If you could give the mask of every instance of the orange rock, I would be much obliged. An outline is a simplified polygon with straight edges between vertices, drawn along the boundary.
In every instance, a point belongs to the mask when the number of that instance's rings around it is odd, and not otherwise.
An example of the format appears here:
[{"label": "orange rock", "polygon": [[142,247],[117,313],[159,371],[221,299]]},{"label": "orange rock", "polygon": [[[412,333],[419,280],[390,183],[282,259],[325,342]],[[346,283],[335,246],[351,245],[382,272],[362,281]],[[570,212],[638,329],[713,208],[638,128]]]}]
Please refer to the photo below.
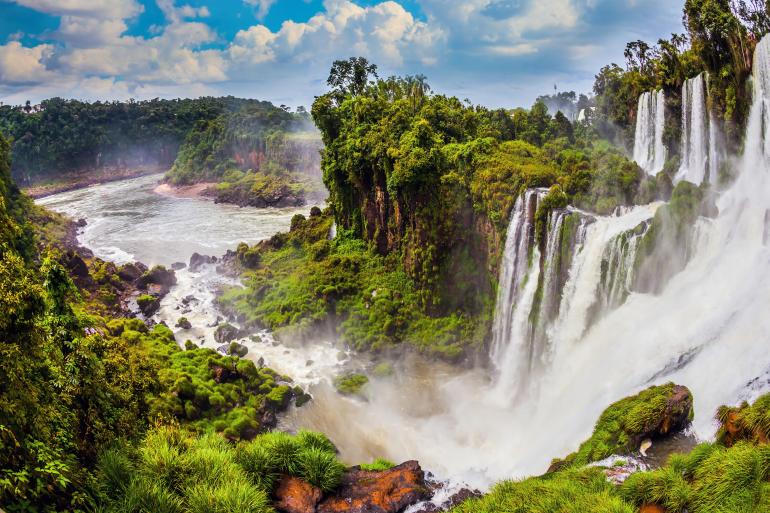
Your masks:
[{"label": "orange rock", "polygon": [[646,504],[646,505],[641,506],[640,513],[666,513],[666,510],[662,507],[656,504]]},{"label": "orange rock", "polygon": [[335,493],[323,501],[318,507],[318,513],[397,513],[412,505],[430,498],[432,494],[424,479],[424,474],[417,461],[409,461],[390,469],[379,472],[365,471],[355,467],[349,470],[343,477],[342,483]]},{"label": "orange rock", "polygon": [[322,495],[322,490],[299,478],[291,476],[283,476],[274,494],[276,500],[274,504],[275,508],[280,511],[286,513],[315,513],[317,504],[320,502]]}]

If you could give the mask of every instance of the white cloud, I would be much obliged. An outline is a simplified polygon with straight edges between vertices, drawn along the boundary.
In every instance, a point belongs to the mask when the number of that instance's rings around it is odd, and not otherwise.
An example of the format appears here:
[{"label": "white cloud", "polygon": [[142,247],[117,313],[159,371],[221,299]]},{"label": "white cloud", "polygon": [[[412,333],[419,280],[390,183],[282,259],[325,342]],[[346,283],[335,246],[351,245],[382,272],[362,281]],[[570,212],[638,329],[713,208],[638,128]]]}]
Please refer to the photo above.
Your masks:
[{"label": "white cloud", "polygon": [[66,15],[99,18],[125,19],[133,17],[143,12],[144,7],[135,0],[11,0],[18,4],[42,12],[53,15],[62,16]]},{"label": "white cloud", "polygon": [[50,44],[42,44],[31,48],[23,47],[18,41],[12,41],[0,47],[0,82],[11,84],[20,84],[40,82],[51,78],[52,74],[46,68],[42,61],[50,56],[53,48]]},{"label": "white cloud", "polygon": [[373,61],[395,67],[400,66],[408,59],[425,63],[436,62],[436,54],[444,40],[442,31],[414,18],[411,13],[395,2],[387,1],[368,7],[362,7],[348,0],[326,0],[325,11],[314,16],[306,22],[298,23],[288,19],[275,33],[262,25],[256,25],[239,32],[228,49],[228,54],[234,61],[255,64],[276,61],[286,64],[322,62],[325,66],[333,58],[343,58],[353,55],[364,55]]},{"label": "white cloud", "polygon": [[263,19],[269,12],[272,6],[277,0],[244,0],[245,3],[249,5],[254,6],[256,9],[255,16],[256,14],[257,19]]}]

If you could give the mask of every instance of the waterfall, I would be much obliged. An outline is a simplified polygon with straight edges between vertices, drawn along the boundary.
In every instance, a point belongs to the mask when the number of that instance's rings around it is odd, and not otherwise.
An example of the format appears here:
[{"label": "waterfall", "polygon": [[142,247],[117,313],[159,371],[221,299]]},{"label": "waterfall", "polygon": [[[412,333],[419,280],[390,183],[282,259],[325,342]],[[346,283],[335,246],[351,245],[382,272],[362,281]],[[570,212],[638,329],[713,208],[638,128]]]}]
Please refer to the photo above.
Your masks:
[{"label": "waterfall", "polygon": [[698,185],[706,181],[716,184],[718,177],[719,153],[718,141],[719,141],[717,125],[714,117],[707,106],[708,75],[704,72],[693,78],[686,80],[682,88],[682,127],[681,160],[680,168],[675,178],[676,181],[686,180]]},{"label": "waterfall", "polygon": [[[503,401],[511,401],[526,389],[532,394],[531,378],[548,366],[561,346],[570,344],[584,333],[593,318],[621,304],[631,280],[630,276],[637,240],[644,232],[637,227],[648,222],[658,205],[619,210],[615,215],[597,217],[572,208],[555,210],[550,213],[546,239],[539,246],[534,241],[534,214],[547,189],[530,189],[517,200],[510,221],[500,274],[500,286],[493,329],[493,340],[490,357],[497,371],[496,396]],[[604,271],[609,265],[613,280],[608,280]],[[604,288],[608,298],[602,302]]]},{"label": "waterfall", "polygon": [[633,156],[638,165],[644,169],[649,175],[654,175],[663,170],[666,158],[666,151],[663,141],[663,135],[665,124],[665,95],[662,89],[656,92],[645,92],[639,97],[637,113]]}]

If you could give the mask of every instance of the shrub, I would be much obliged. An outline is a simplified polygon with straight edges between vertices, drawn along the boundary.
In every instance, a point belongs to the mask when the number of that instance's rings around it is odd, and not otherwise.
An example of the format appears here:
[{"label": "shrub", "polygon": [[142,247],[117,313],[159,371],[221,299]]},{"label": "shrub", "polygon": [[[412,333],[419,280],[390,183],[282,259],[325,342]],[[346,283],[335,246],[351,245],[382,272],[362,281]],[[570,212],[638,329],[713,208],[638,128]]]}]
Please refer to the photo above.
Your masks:
[{"label": "shrub", "polygon": [[337,460],[334,454],[316,447],[307,447],[300,450],[297,455],[298,463],[296,468],[298,475],[308,482],[316,486],[325,492],[329,492],[333,490],[338,486],[346,467]]}]

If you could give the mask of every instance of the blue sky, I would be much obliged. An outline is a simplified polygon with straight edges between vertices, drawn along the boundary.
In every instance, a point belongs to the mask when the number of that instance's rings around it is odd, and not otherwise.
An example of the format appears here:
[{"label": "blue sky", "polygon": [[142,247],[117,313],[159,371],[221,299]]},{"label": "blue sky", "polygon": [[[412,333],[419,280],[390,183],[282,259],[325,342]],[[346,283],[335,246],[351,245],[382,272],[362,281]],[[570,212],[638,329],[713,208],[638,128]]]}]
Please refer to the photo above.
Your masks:
[{"label": "blue sky", "polygon": [[535,97],[557,88],[589,93],[595,73],[606,63],[622,63],[625,42],[640,39],[653,42],[681,30],[682,0],[185,0],[0,0],[0,102],[16,104],[56,96],[95,100],[232,94],[270,100],[277,104],[309,106],[314,96],[323,93],[331,61],[362,54],[378,65],[382,75],[423,73],[435,90],[491,106],[512,107],[530,105]]}]

